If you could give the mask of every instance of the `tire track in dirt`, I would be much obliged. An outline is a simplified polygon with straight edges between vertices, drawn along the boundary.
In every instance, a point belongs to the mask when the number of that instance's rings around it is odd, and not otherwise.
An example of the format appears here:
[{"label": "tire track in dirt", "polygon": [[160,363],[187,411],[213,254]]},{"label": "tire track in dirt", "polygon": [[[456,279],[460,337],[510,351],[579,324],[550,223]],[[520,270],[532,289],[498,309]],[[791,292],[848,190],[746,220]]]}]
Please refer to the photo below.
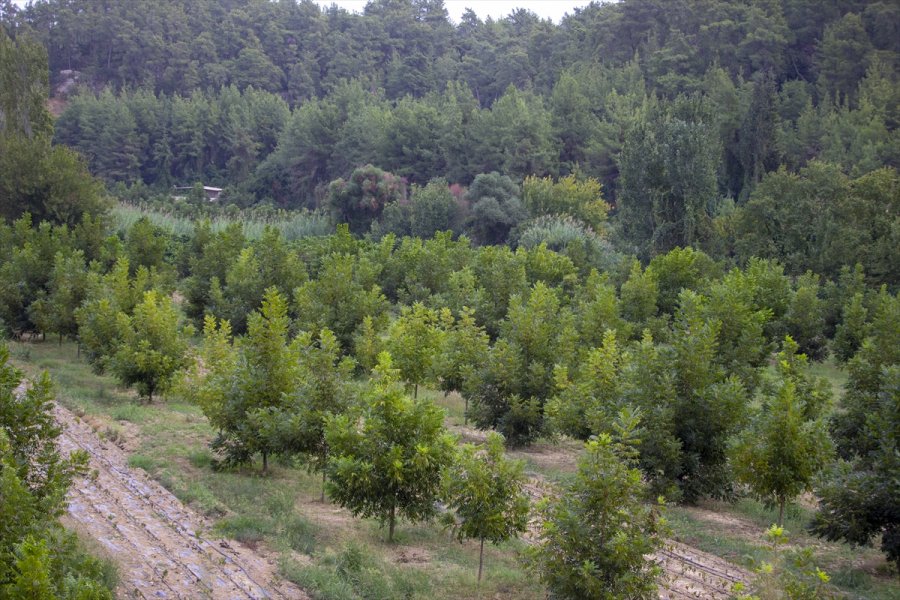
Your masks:
[{"label": "tire track in dirt", "polygon": [[76,523],[77,529],[97,540],[119,566],[121,593],[134,598],[184,600],[207,598],[213,600],[308,600],[308,596],[300,589],[278,578],[273,562],[244,547],[221,540],[208,539],[199,532],[208,526],[203,518],[185,506],[167,490],[141,473],[128,467],[124,453],[114,445],[100,440],[90,427],[65,408],[57,405],[53,412],[64,430],[57,443],[64,454],[80,449],[87,452],[90,458],[91,475],[74,483],[69,493],[69,518]]}]

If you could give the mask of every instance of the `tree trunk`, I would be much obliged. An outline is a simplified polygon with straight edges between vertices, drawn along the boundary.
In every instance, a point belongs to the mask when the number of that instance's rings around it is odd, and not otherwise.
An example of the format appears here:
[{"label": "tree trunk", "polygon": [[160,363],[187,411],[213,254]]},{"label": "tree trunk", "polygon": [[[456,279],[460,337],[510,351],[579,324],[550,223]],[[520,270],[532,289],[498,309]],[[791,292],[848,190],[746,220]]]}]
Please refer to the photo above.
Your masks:
[{"label": "tree trunk", "polygon": [[63,340],[63,336],[60,332],[60,334],[58,334],[58,344],[61,348]]},{"label": "tree trunk", "polygon": [[414,386],[414,399],[417,399],[418,385],[418,383],[415,383]]},{"label": "tree trunk", "polygon": [[262,470],[263,473],[267,473],[267,452],[263,451],[262,454],[263,465]]},{"label": "tree trunk", "polygon": [[482,578],[483,564],[484,538],[481,538],[480,543],[479,565],[478,572],[478,580],[479,585]]},{"label": "tree trunk", "polygon": [[396,510],[395,505],[392,504],[389,519],[389,534],[388,541],[393,544],[396,516]]},{"label": "tree trunk", "polygon": [[464,398],[465,401],[464,414],[464,426],[467,426],[468,412],[468,407],[469,401],[467,397]]},{"label": "tree trunk", "polygon": [[326,474],[323,468],[322,473],[322,479],[321,496],[320,500],[323,504],[325,501],[325,494],[326,478]]},{"label": "tree trunk", "polygon": [[778,526],[781,527],[783,526],[783,519],[785,503],[785,499],[782,498],[779,503],[779,505]]}]

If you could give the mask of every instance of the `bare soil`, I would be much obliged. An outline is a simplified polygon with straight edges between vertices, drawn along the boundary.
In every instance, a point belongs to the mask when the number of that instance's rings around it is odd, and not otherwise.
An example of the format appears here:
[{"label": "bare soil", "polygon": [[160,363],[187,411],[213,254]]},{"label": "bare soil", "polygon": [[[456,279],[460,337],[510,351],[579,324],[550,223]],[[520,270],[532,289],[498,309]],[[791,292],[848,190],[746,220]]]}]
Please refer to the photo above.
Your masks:
[{"label": "bare soil", "polygon": [[116,595],[121,598],[242,600],[246,599],[299,600],[309,598],[302,590],[278,577],[274,559],[233,542],[208,537],[205,533],[210,525],[203,517],[184,505],[167,490],[138,471],[128,468],[125,453],[114,443],[101,440],[90,426],[64,407],[56,406],[53,412],[65,431],[59,440],[61,452],[66,453],[81,449],[89,453],[91,475],[75,483],[69,493],[69,514],[66,521],[82,533],[95,539],[119,568],[120,585]]}]

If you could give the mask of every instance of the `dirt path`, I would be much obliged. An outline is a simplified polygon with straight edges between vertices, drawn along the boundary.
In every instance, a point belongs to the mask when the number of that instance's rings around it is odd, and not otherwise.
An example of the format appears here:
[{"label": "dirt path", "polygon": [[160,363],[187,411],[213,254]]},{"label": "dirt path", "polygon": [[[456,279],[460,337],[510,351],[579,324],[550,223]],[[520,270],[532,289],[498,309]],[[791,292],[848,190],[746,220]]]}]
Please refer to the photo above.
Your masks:
[{"label": "dirt path", "polygon": [[115,445],[100,440],[92,429],[67,409],[57,405],[53,412],[65,431],[58,441],[63,454],[82,448],[89,453],[92,475],[75,483],[69,493],[69,520],[80,531],[97,540],[119,566],[120,586],[118,592],[120,598],[243,600],[300,600],[309,597],[301,590],[277,577],[275,562],[235,543],[208,538],[201,532],[209,527],[204,519],[185,506],[167,490],[138,471],[129,468],[124,453]]}]

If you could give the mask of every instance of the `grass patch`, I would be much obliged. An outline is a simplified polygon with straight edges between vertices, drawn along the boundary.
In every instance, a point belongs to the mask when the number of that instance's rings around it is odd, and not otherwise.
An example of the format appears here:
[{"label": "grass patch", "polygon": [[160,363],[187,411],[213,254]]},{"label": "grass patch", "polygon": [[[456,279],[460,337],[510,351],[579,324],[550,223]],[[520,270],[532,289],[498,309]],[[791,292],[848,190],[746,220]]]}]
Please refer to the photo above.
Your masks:
[{"label": "grass patch", "polygon": [[152,475],[156,468],[157,464],[153,458],[140,454],[132,454],[128,459],[128,466],[132,468],[139,468]]},{"label": "grass patch", "polygon": [[815,376],[823,378],[828,381],[832,388],[835,399],[840,399],[844,391],[848,376],[846,372],[843,368],[833,357],[831,357],[821,362],[810,362],[810,372]]},{"label": "grass patch", "polygon": [[317,565],[301,565],[293,561],[283,563],[281,569],[283,575],[308,591],[312,597],[318,600],[379,600],[387,598],[408,599],[431,598],[432,586],[425,574],[416,570],[400,568],[378,559],[379,551],[370,546],[350,541],[339,552],[330,552],[323,556]]},{"label": "grass patch", "polygon": [[[262,476],[259,462],[241,467],[217,470],[208,444],[215,434],[198,407],[167,398],[150,405],[138,404],[132,391],[121,389],[111,377],[94,375],[69,342],[59,346],[55,343],[11,344],[14,361],[33,376],[42,364],[51,372],[61,403],[97,423],[99,432],[118,423],[136,449],[128,464],[143,469],[183,501],[217,520],[216,532],[248,544],[264,544],[277,553],[283,575],[307,589],[313,598],[337,599],[388,598],[543,600],[547,591],[524,571],[518,557],[524,541],[485,546],[485,574],[480,588],[477,584],[478,542],[457,543],[435,524],[398,523],[397,544],[384,543],[385,532],[375,521],[354,519],[348,512],[319,499],[321,479],[300,467],[271,460],[268,474]],[[786,526],[796,543],[814,546],[817,563],[832,575],[834,585],[848,598],[899,598],[897,579],[890,576],[878,551],[822,542],[803,533],[809,510],[794,506],[788,510]],[[761,534],[774,520],[774,512],[749,499],[734,505],[710,503],[708,509],[741,519],[758,529],[760,536],[743,536],[729,528],[699,520],[687,509],[672,507],[669,518],[678,538],[744,566],[766,558],[768,551]],[[564,440],[558,443],[541,441],[533,448],[514,451],[511,455],[526,460],[529,472],[554,482],[568,477],[580,444]],[[462,426],[464,402],[459,395],[419,389],[447,411],[447,425]],[[843,386],[844,373],[829,362],[812,366],[836,386]]]},{"label": "grass patch", "polygon": [[293,550],[299,552],[306,554],[312,554],[316,548],[317,542],[317,528],[310,522],[306,519],[296,514],[292,514],[287,517],[282,525],[280,536],[287,546]]},{"label": "grass patch", "polygon": [[148,412],[142,405],[130,404],[117,405],[110,408],[109,412],[109,416],[116,421],[123,421],[138,424],[144,421],[148,418]]},{"label": "grass patch", "polygon": [[[730,526],[727,520],[720,523],[712,523],[699,517],[690,508],[674,506],[668,510],[669,521],[677,539],[702,550],[727,559],[737,564],[751,569],[764,562],[773,562],[775,554],[764,538],[764,532],[776,519],[776,511],[746,497],[733,505],[717,502],[704,503],[701,507],[725,518],[736,519],[740,526]],[[841,597],[863,600],[887,600],[900,597],[900,583],[881,553],[876,548],[854,548],[846,544],[826,542],[805,532],[814,511],[795,504],[786,509],[784,526],[793,549],[813,548],[814,564],[831,575],[831,586]]]},{"label": "grass patch", "polygon": [[222,519],[217,523],[215,528],[217,532],[226,537],[232,538],[242,543],[253,546],[275,533],[276,529],[275,525],[272,520],[264,517],[245,515],[238,515]]}]

